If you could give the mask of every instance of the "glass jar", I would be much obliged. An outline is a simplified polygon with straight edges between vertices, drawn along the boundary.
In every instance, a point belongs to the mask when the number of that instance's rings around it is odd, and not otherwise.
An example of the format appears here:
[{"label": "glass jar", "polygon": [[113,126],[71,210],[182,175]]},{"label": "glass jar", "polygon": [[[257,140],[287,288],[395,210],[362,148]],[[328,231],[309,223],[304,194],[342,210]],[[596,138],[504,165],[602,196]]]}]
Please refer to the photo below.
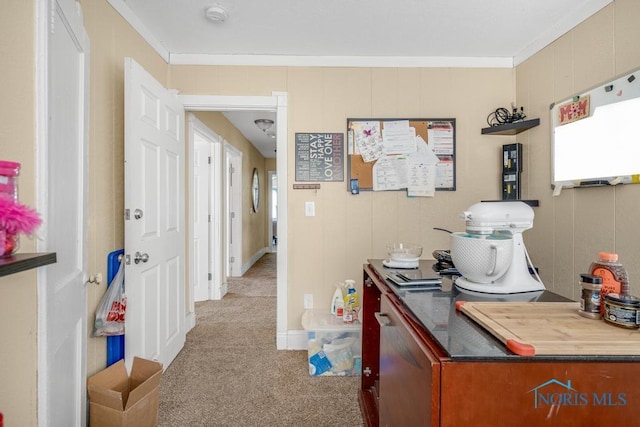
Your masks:
[{"label": "glass jar", "polygon": [[[14,202],[18,203],[18,178],[21,164],[13,161],[0,160],[0,197],[6,197]],[[9,256],[13,254],[18,250],[19,244],[19,235],[10,233],[0,229],[0,257]]]},{"label": "glass jar", "polygon": [[7,195],[17,202],[18,200],[18,179],[20,168],[20,163],[10,161],[0,160],[0,194],[4,194]]},{"label": "glass jar", "polygon": [[602,277],[601,302],[601,308],[600,313],[604,316],[604,297],[610,293],[615,293],[621,295],[629,295],[629,280],[627,271],[622,264],[618,262],[618,253],[599,252],[597,260],[591,263],[590,270],[591,275]]},{"label": "glass jar", "polygon": [[8,233],[4,230],[0,230],[0,257],[4,257],[13,255],[17,251],[19,247],[19,234],[12,234]]}]

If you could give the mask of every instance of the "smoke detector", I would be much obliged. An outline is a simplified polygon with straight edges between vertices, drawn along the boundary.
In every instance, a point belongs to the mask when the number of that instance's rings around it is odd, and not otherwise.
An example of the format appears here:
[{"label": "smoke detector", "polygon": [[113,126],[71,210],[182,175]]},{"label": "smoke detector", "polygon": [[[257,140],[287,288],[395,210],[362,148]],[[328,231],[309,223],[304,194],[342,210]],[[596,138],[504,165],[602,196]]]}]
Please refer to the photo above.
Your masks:
[{"label": "smoke detector", "polygon": [[224,22],[228,19],[228,15],[225,9],[220,6],[212,6],[206,10],[206,18],[215,23],[220,23]]}]

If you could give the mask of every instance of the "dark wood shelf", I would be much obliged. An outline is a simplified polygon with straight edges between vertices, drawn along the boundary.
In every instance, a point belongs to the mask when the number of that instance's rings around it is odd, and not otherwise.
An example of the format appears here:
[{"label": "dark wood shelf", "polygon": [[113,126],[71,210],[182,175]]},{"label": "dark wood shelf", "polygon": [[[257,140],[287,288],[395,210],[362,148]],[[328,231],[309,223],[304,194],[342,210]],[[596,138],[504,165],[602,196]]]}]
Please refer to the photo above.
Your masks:
[{"label": "dark wood shelf", "polygon": [[480,200],[483,202],[514,202],[519,201],[525,203],[530,206],[533,207],[538,207],[539,205],[539,200],[535,199],[529,199],[531,200],[525,199],[508,199],[506,200]]},{"label": "dark wood shelf", "polygon": [[4,276],[32,269],[54,263],[58,260],[55,252],[49,253],[19,253],[12,256],[4,257],[0,257],[0,276]]},{"label": "dark wood shelf", "polygon": [[484,128],[481,130],[481,134],[506,135],[514,135],[539,125],[541,119],[537,118],[535,119],[527,120],[519,122],[510,123]]}]

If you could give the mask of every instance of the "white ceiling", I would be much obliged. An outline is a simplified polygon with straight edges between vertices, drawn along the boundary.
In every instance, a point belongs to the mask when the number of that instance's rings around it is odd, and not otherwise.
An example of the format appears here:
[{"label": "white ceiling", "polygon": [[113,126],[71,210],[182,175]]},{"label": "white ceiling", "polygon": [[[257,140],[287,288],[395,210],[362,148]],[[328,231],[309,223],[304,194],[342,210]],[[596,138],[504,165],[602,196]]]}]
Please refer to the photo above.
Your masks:
[{"label": "white ceiling", "polygon": [[[449,67],[514,67],[614,0],[321,0],[107,0],[170,64],[328,66],[381,66],[404,67],[436,66]],[[227,115],[240,131],[257,130],[253,122],[255,114],[243,117],[239,112]],[[228,13],[228,19],[221,24],[207,20],[205,12],[210,6],[220,6]],[[262,152],[272,158],[274,140],[267,137],[262,140],[268,145]]]}]

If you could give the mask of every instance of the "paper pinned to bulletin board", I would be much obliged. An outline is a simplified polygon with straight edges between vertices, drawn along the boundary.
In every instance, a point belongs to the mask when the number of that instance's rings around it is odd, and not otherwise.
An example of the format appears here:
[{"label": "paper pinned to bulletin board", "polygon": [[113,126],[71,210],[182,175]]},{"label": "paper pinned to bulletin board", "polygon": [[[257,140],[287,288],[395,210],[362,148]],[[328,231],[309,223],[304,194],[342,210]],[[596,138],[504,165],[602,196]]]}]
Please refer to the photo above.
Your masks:
[{"label": "paper pinned to bulletin board", "polygon": [[397,190],[407,190],[409,196],[433,196],[435,191],[456,191],[455,154],[455,119],[357,119],[349,118],[347,122],[347,139],[349,188],[352,192],[355,181],[360,190],[386,191]]}]

